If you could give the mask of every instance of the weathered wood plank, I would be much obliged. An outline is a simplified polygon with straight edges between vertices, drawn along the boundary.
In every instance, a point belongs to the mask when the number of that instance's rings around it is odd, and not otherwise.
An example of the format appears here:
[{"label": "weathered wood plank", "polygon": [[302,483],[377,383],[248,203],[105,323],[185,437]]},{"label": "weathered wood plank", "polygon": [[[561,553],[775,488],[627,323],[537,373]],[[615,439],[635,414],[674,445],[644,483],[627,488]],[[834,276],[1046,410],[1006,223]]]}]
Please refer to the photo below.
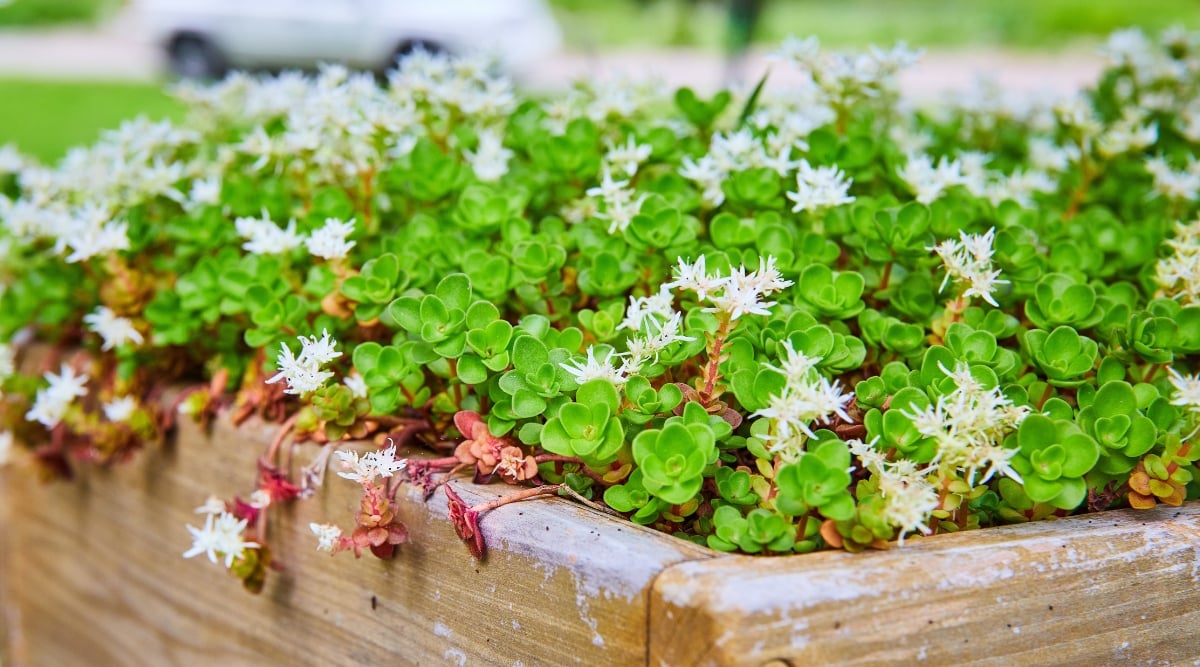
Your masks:
[{"label": "weathered wood plank", "polygon": [[724,558],[675,564],[657,578],[651,598],[650,665],[802,665],[899,663],[1016,665],[1193,664],[1200,656],[1200,505],[1193,503],[1179,509],[1163,507],[1149,512],[1123,511],[914,540],[901,549],[861,554],[825,553],[778,559]]},{"label": "weathered wood plank", "polygon": [[[198,522],[193,510],[212,492],[225,497],[252,490],[254,465],[272,431],[261,423],[238,431],[222,420],[208,439],[193,426],[184,426],[177,444],[168,450],[142,452],[133,463],[108,470],[86,470],[74,483],[40,486],[23,469],[0,472],[5,514],[0,580],[9,655],[5,665],[305,665],[493,665],[645,664],[649,583],[669,563],[711,556],[707,551],[560,499],[541,499],[505,506],[485,516],[482,525],[491,550],[485,563],[476,563],[454,534],[440,493],[427,505],[410,497],[402,500],[400,512],[413,538],[392,561],[318,553],[308,523],[332,520],[348,528],[358,501],[358,486],[330,474],[320,495],[281,512],[272,531],[277,560],[288,569],[273,573],[262,596],[245,594],[237,581],[203,559],[184,560],[179,556],[191,543],[184,524]],[[467,502],[511,491],[503,486],[480,487],[454,482]]]}]

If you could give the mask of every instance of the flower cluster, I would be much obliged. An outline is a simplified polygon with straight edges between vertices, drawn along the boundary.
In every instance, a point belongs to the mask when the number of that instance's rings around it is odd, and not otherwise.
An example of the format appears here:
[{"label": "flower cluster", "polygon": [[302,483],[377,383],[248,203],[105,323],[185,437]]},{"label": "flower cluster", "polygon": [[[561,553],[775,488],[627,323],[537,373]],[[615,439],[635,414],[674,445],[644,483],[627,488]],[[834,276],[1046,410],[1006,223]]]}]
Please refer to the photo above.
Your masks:
[{"label": "flower cluster", "polygon": [[52,429],[58,425],[77,398],[85,397],[88,393],[86,387],[89,377],[85,374],[77,374],[73,368],[64,363],[59,374],[47,372],[43,375],[49,386],[39,390],[33,405],[25,416],[26,419],[40,423],[48,429]]},{"label": "flower cluster", "polygon": [[801,39],[792,37],[786,39],[777,55],[779,59],[796,64],[811,77],[812,81],[829,97],[846,105],[860,99],[877,97],[883,94],[896,92],[896,74],[916,63],[921,52],[910,50],[902,41],[889,50],[872,46],[868,52],[862,53],[830,52],[821,50],[817,37]]},{"label": "flower cluster", "polygon": [[939,397],[936,403],[924,409],[916,409],[904,415],[912,421],[920,435],[936,440],[935,464],[962,476],[969,483],[974,484],[976,475],[981,470],[985,471],[978,483],[984,483],[998,473],[1020,481],[1020,475],[1008,464],[1017,451],[1003,445],[1004,438],[1017,428],[1030,411],[1028,407],[1015,405],[996,387],[985,387],[981,381],[973,375],[969,365],[960,362],[953,370],[939,367],[955,383],[955,389],[947,394]]},{"label": "flower cluster", "polygon": [[899,531],[899,540],[902,544],[906,535],[917,532],[929,535],[932,531],[929,526],[931,514],[942,506],[937,489],[931,481],[931,466],[922,467],[907,459],[888,460],[878,449],[878,439],[867,443],[860,439],[853,439],[848,442],[849,449],[878,480],[879,493],[884,502],[882,517]]},{"label": "flower cluster", "polygon": [[806,160],[801,160],[798,166],[796,192],[787,192],[787,196],[794,204],[792,211],[817,210],[852,203],[855,199],[847,194],[851,183],[842,171],[835,166],[813,168]]},{"label": "flower cluster", "polygon": [[244,518],[240,519],[233,514],[227,511],[224,502],[217,501],[207,503],[196,510],[197,514],[205,514],[205,525],[199,529],[188,524],[187,529],[192,534],[193,546],[182,554],[185,559],[204,554],[212,563],[217,564],[221,558],[224,568],[231,569],[235,562],[243,558],[248,549],[256,549],[261,545],[244,539],[248,521]]},{"label": "flower cluster", "polygon": [[408,529],[396,516],[396,507],[385,479],[390,478],[407,467],[408,460],[396,458],[396,446],[393,442],[388,448],[360,454],[352,451],[336,451],[342,469],[338,476],[360,483],[363,491],[359,512],[356,517],[356,528],[347,536],[336,525],[312,523],[310,528],[318,540],[317,550],[334,553],[351,549],[358,558],[364,549],[381,559],[391,558],[397,546],[408,540]]},{"label": "flower cluster", "polygon": [[110,350],[129,343],[139,345],[144,342],[143,336],[135,327],[130,319],[118,316],[108,307],[100,306],[93,312],[84,316],[83,320],[91,330],[100,335],[103,340],[102,350]]},{"label": "flower cluster", "polygon": [[764,438],[769,442],[768,449],[786,461],[797,461],[804,453],[806,440],[815,437],[812,427],[815,422],[828,422],[836,417],[848,423],[854,421],[845,409],[853,396],[843,393],[837,382],[832,382],[815,369],[821,358],[811,358],[798,351],[787,341],[782,345],[784,354],[779,368],[769,367],[784,375],[786,383],[783,391],[770,397],[768,406],[751,415],[771,420],[771,433]]},{"label": "flower cluster", "polygon": [[960,295],[965,299],[977,296],[994,306],[999,306],[993,294],[999,286],[1010,282],[999,278],[1001,271],[995,268],[992,261],[995,230],[993,228],[984,234],[968,234],[960,231],[960,240],[948,239],[931,248],[942,260],[946,274],[938,291],[944,291],[948,282],[953,279],[964,287]]},{"label": "flower cluster", "polygon": [[1166,242],[1171,252],[1157,261],[1154,268],[1154,280],[1162,291],[1168,296],[1178,300],[1185,305],[1193,305],[1200,304],[1200,218],[1187,224],[1177,222],[1174,238]]},{"label": "flower cluster", "polygon": [[749,272],[743,264],[727,273],[708,273],[706,256],[701,255],[690,263],[680,257],[674,281],[664,284],[664,288],[692,291],[700,301],[705,301],[710,305],[704,311],[722,314],[733,321],[746,314],[768,316],[774,303],[762,300],[792,285],[792,281],[783,278],[776,266],[775,258],[769,257],[760,258],[758,270]]},{"label": "flower cluster", "polygon": [[281,350],[277,358],[278,373],[265,381],[270,385],[284,379],[287,384],[286,393],[302,395],[314,392],[325,384],[334,374],[330,371],[322,370],[322,366],[343,355],[335,349],[337,341],[332,339],[328,330],[324,330],[320,339],[315,336],[310,337],[298,336],[302,348],[299,356],[295,356],[286,343],[281,343]]},{"label": "flower cluster", "polygon": [[365,485],[374,483],[377,477],[387,478],[404,469],[407,464],[407,459],[396,459],[396,448],[394,444],[387,449],[369,452],[360,456],[357,452],[339,451],[335,453],[341,460],[339,476]]},{"label": "flower cluster", "polygon": [[236,218],[235,225],[238,233],[245,241],[241,248],[255,255],[285,254],[303,245],[305,241],[304,236],[296,231],[296,225],[294,220],[290,220],[287,226],[282,228],[270,219],[269,214],[264,210],[261,218],[247,217]]},{"label": "flower cluster", "polygon": [[605,165],[600,184],[587,190],[587,195],[598,200],[602,207],[594,216],[609,223],[608,234],[617,234],[625,231],[632,221],[634,216],[638,214],[645,199],[645,195],[638,195],[630,186],[630,180],[613,180],[609,166]]},{"label": "flower cluster", "polygon": [[674,309],[672,291],[664,284],[655,295],[646,297],[631,296],[622,321],[617,328],[631,332],[625,343],[626,351],[618,353],[609,349],[601,352],[603,358],[597,358],[596,346],[589,346],[583,361],[574,360],[561,365],[579,384],[595,379],[603,379],[617,386],[623,385],[629,377],[643,371],[647,365],[657,360],[659,354],[675,343],[694,341],[693,337],[682,334],[682,314]]}]

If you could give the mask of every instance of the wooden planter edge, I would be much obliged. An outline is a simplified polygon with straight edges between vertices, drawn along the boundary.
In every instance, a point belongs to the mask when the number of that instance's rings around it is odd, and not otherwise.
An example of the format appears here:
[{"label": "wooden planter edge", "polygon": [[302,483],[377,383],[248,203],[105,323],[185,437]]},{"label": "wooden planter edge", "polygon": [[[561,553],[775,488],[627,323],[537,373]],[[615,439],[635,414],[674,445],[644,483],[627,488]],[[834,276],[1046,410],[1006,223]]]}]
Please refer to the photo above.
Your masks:
[{"label": "wooden planter edge", "polygon": [[[274,572],[263,596],[243,595],[234,580],[209,563],[176,558],[190,543],[183,524],[199,523],[193,509],[211,493],[227,496],[252,489],[253,463],[276,428],[256,421],[237,429],[221,418],[207,437],[194,424],[183,425],[173,447],[142,452],[134,463],[116,468],[87,470],[71,485],[39,486],[23,471],[1,472],[0,599],[5,612],[7,664],[247,664],[685,664],[792,665],[929,659],[931,665],[993,660],[1030,664],[1095,664],[1117,660],[1195,659],[1200,646],[1200,506],[1108,513],[914,540],[900,549],[862,554],[826,553],[768,559],[723,555],[560,499],[511,504],[486,515],[481,523],[491,551],[485,563],[475,562],[450,528],[442,494],[425,503],[411,493],[401,499],[401,515],[414,539],[387,562],[316,553],[308,522],[349,523],[357,503],[357,486],[330,474],[320,495],[278,513],[271,543],[286,571]],[[469,504],[512,491],[504,485],[478,486],[455,480],[454,486]]]}]

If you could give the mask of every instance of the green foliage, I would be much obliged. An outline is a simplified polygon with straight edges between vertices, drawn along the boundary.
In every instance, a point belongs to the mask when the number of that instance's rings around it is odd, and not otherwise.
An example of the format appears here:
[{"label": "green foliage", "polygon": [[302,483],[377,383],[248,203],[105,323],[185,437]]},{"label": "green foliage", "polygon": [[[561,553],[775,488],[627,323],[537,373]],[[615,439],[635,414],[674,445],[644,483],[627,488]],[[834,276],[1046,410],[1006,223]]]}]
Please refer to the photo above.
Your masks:
[{"label": "green foliage", "polygon": [[[89,375],[86,398],[49,406],[64,377],[21,373],[0,379],[0,412],[23,448],[35,450],[53,434],[66,459],[117,461],[160,433],[151,399],[182,382],[181,412],[207,421],[229,404],[237,416],[291,423],[293,436],[338,446],[349,439],[432,447],[437,456],[408,470],[409,480],[433,489],[451,469],[511,484],[558,484],[643,524],[722,551],[771,554],[876,548],[894,539],[1115,507],[1148,507],[1200,497],[1191,436],[1200,424],[1195,371],[1200,350],[1200,224],[1200,199],[1179,189],[1199,147],[1185,131],[1200,91],[1185,81],[1159,77],[1196,60],[1195,43],[1148,44],[1131,64],[1109,69],[1072,114],[1017,114],[1000,104],[950,105],[926,114],[898,106],[893,74],[904,54],[878,52],[879,78],[814,77],[824,93],[800,104],[764,84],[750,99],[583,83],[564,96],[527,97],[486,67],[436,56],[408,59],[384,87],[330,67],[310,78],[250,79],[187,92],[193,114],[186,126],[135,121],[50,170],[8,151],[0,158],[0,333],[57,346],[56,358]],[[127,423],[108,415],[114,398],[134,402]],[[472,533],[465,508],[458,529]]]},{"label": "green foliage", "polygon": [[1031,501],[1047,503],[1060,509],[1071,510],[1079,506],[1086,496],[1086,485],[1083,478],[1096,464],[1100,456],[1100,448],[1096,441],[1069,420],[1057,420],[1034,413],[1025,418],[1018,431],[1016,437],[1020,452],[1013,460],[1013,466],[1022,476],[1025,494]]},{"label": "green foliage", "polygon": [[575,402],[566,403],[559,408],[557,416],[548,420],[541,433],[541,445],[548,451],[559,455],[579,457],[590,466],[599,468],[615,460],[625,442],[621,421],[617,418],[620,406],[619,396],[611,383],[604,380],[593,380],[579,387]]},{"label": "green foliage", "polygon": [[781,467],[776,478],[779,494],[775,500],[775,506],[780,512],[790,515],[802,515],[811,510],[817,510],[825,517],[837,520],[844,520],[853,516],[855,509],[854,500],[848,489],[851,479],[848,471],[850,466],[850,453],[844,442],[827,432],[818,432],[820,440],[812,444],[809,452],[798,461]]},{"label": "green foliage", "polygon": [[662,429],[650,429],[642,431],[633,440],[632,455],[643,475],[643,484],[649,493],[670,504],[679,505],[692,500],[700,490],[705,469],[717,459],[716,436],[706,412],[696,403],[689,403],[682,416],[669,418]]},{"label": "green foliage", "polygon": [[1044,373],[1050,384],[1065,387],[1076,387],[1084,383],[1086,374],[1092,371],[1097,362],[1098,346],[1096,342],[1078,334],[1070,326],[1059,326],[1049,333],[1039,329],[1028,331],[1025,335],[1025,343],[1028,348],[1033,361]]}]

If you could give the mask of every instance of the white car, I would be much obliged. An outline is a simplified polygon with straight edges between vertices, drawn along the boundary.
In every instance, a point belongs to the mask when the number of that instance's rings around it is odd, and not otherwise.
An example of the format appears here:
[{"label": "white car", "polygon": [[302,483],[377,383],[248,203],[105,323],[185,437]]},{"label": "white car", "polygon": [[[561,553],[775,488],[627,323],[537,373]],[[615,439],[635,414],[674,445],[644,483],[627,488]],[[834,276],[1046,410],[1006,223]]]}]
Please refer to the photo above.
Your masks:
[{"label": "white car", "polygon": [[398,59],[418,48],[450,52],[485,51],[497,57],[504,66],[517,71],[559,50],[562,35],[544,0],[141,0],[142,19],[155,40],[164,47],[171,70],[181,77],[217,78],[230,68],[271,68],[310,67],[322,62],[335,62],[383,73]]}]

